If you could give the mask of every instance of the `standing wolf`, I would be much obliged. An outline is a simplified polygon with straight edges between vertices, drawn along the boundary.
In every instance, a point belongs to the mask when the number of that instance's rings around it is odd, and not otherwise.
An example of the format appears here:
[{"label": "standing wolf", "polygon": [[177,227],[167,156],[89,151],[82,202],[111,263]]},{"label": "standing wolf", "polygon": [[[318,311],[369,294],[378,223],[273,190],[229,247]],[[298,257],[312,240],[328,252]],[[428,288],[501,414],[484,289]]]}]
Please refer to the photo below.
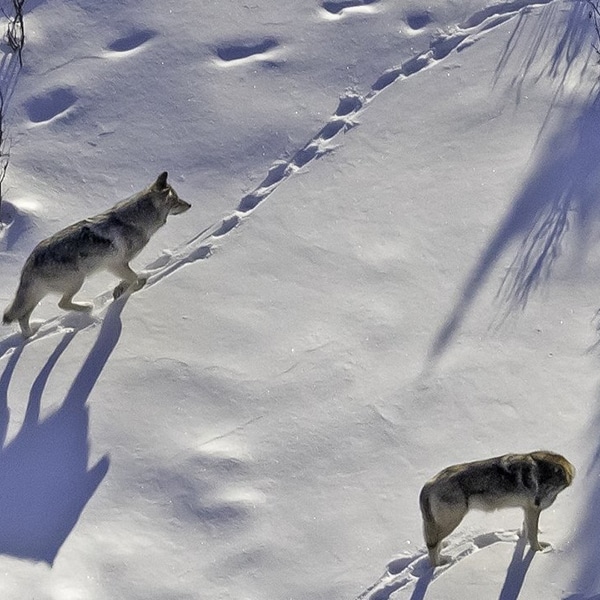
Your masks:
[{"label": "standing wolf", "polygon": [[443,470],[426,483],[420,493],[420,506],[423,518],[424,535],[431,563],[434,567],[442,564],[440,553],[442,540],[454,531],[470,508],[490,511],[510,507],[521,507],[524,511],[524,525],[531,549],[537,552],[550,545],[538,541],[538,525],[540,513],[554,502],[558,494],[572,483],[575,473],[573,465],[561,455],[545,451],[537,451],[526,454],[509,454],[484,460],[454,465]]},{"label": "standing wolf", "polygon": [[192,205],[180,199],[175,191],[167,182],[167,172],[163,172],[152,185],[100,214],[71,225],[39,243],[28,258],[21,273],[20,282],[14,300],[4,313],[3,322],[7,324],[17,320],[25,337],[33,335],[29,322],[30,315],[43,297],[52,292],[63,294],[58,304],[63,310],[91,311],[93,304],[73,302],[73,297],[82,286],[86,277],[97,270],[107,270],[123,280],[114,288],[113,295],[115,299],[125,292],[138,290],[146,283],[146,279],[137,275],[128,264],[146,246],[152,235],[166,222],[168,214],[179,214],[189,209]]}]

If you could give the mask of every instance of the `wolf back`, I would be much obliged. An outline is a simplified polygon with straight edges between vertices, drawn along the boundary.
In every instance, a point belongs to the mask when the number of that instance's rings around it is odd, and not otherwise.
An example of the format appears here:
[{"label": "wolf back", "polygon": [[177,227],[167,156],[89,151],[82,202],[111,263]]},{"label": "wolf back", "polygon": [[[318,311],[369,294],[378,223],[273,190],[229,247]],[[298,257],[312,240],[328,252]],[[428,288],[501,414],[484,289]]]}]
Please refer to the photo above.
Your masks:
[{"label": "wolf back", "polygon": [[58,305],[65,310],[90,311],[92,304],[72,302],[73,297],[82,286],[86,277],[98,270],[107,270],[122,279],[112,292],[115,298],[128,290],[134,292],[145,284],[146,279],[137,275],[128,264],[145,246],[156,231],[166,222],[168,215],[182,213],[192,206],[179,198],[176,192],[167,182],[167,172],[162,172],[154,183],[147,188],[102,213],[69,226],[38,244],[26,261],[21,273],[20,281],[14,300],[4,313],[3,323],[9,323],[18,320],[24,336],[33,334],[29,324],[30,315],[41,299],[49,293],[56,292],[62,295]]},{"label": "wolf back", "polygon": [[439,564],[441,543],[459,524],[470,509],[494,510],[507,507],[520,507],[524,509],[526,530],[532,549],[539,550],[544,546],[537,540],[539,513],[552,504],[560,492],[571,484],[575,473],[574,467],[561,455],[544,451],[537,451],[527,454],[508,454],[484,460],[450,466],[439,473],[427,482],[422,489],[419,498],[423,521],[424,534],[432,564]]}]

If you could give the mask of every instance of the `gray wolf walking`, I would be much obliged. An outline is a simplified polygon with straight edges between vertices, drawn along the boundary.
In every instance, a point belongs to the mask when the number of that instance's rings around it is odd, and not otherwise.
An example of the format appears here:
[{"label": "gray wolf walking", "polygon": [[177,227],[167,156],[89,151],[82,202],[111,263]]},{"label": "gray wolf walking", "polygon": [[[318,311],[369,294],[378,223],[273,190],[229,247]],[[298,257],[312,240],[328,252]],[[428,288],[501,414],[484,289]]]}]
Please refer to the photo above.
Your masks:
[{"label": "gray wolf walking", "polygon": [[561,455],[545,451],[537,451],[526,454],[508,454],[484,460],[454,465],[443,470],[427,482],[421,490],[419,499],[423,520],[424,535],[431,564],[435,567],[443,563],[440,553],[442,540],[454,531],[471,508],[489,511],[510,507],[519,507],[524,509],[524,526],[531,549],[537,552],[550,546],[538,540],[538,525],[540,513],[554,502],[558,494],[572,483],[575,473],[573,465]]},{"label": "gray wolf walking", "polygon": [[23,335],[29,338],[33,333],[28,320],[36,305],[49,293],[58,293],[62,295],[57,305],[64,310],[91,311],[94,306],[90,303],[73,302],[73,298],[83,284],[86,277],[96,271],[107,270],[122,280],[114,289],[113,294],[115,299],[127,291],[138,291],[146,282],[146,278],[138,276],[128,264],[146,246],[152,235],[166,222],[168,214],[181,214],[192,206],[180,199],[174,189],[167,182],[168,173],[163,171],[149,187],[118,203],[107,211],[69,226],[39,243],[25,262],[16,295],[11,305],[6,310],[2,319],[5,324],[18,321]]}]

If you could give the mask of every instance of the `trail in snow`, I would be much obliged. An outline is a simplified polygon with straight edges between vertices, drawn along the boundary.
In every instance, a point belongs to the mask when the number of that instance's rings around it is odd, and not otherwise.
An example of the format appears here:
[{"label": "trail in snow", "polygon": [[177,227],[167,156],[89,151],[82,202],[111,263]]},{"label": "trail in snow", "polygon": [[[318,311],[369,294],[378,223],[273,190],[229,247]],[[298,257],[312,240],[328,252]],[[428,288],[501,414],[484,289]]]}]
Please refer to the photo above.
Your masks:
[{"label": "trail in snow", "polygon": [[[404,80],[434,66],[454,52],[459,52],[473,44],[485,33],[526,11],[552,3],[557,0],[539,0],[535,2],[516,0],[512,2],[497,4],[476,12],[464,22],[448,29],[450,33],[438,35],[431,43],[428,50],[407,60],[399,66],[387,70],[372,84],[370,92],[364,96],[348,93],[341,97],[337,108],[326,124],[300,149],[289,160],[277,160],[271,165],[265,178],[252,192],[244,196],[232,213],[203,230],[173,251],[166,251],[143,270],[148,279],[145,289],[150,287],[185,265],[210,257],[218,241],[232,231],[282,184],[303,168],[335,148],[334,140],[358,124],[358,119],[376,97],[393,84]],[[72,103],[72,93],[66,89],[50,91],[44,98],[33,98],[27,106],[33,121],[45,122],[68,110]],[[216,49],[217,57],[226,64],[262,56],[278,46],[277,40],[270,39],[256,42],[231,43]],[[31,343],[57,333],[85,329],[96,325],[99,319],[87,316],[67,314],[46,321],[26,343]],[[110,48],[111,52],[126,52],[136,50],[156,34],[149,31],[141,31],[115,41]],[[375,2],[365,0],[342,0],[322,3],[323,8],[330,13],[337,14],[351,8],[364,7]],[[19,333],[0,341],[0,358],[10,353],[24,341]],[[95,310],[101,313],[112,299],[112,292],[105,292],[94,299]],[[412,22],[415,28],[423,27],[429,20],[427,13],[414,13]]]},{"label": "trail in snow", "polygon": [[355,600],[388,600],[392,593],[405,588],[421,589],[422,594],[415,597],[422,597],[428,585],[462,560],[476,552],[499,542],[517,543],[522,539],[517,529],[508,531],[497,531],[479,535],[470,540],[462,539],[452,541],[445,546],[443,554],[448,559],[447,563],[434,569],[431,568],[427,554],[424,549],[411,555],[399,557],[390,562],[381,577],[358,596]]}]

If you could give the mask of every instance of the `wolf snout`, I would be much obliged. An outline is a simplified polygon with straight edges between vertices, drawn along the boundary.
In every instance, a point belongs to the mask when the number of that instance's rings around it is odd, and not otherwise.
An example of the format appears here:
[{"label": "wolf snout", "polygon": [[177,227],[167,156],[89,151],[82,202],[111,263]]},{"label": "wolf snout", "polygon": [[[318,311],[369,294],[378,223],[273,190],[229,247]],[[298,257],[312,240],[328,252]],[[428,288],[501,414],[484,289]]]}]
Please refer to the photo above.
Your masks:
[{"label": "wolf snout", "polygon": [[180,214],[190,209],[191,208],[191,204],[187,202],[180,199],[179,200],[176,206],[172,209],[172,214]]}]

